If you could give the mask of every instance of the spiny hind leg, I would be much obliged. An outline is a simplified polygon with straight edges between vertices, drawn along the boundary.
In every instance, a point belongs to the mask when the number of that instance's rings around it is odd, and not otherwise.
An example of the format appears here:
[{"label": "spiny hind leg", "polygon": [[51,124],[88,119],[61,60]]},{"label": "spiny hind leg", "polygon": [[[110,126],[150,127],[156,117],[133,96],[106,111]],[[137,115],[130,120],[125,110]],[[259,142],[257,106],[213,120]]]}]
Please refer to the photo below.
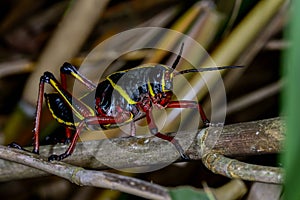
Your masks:
[{"label": "spiny hind leg", "polygon": [[48,159],[49,161],[53,161],[54,160],[59,161],[71,155],[75,149],[76,144],[81,133],[83,128],[87,125],[102,125],[115,124],[122,123],[130,119],[130,116],[126,116],[126,115],[121,114],[115,117],[107,116],[93,116],[85,118],[84,120],[80,122],[78,126],[76,127],[76,131],[71,141],[69,146],[65,152],[59,155],[54,155],[56,154],[51,155]]}]

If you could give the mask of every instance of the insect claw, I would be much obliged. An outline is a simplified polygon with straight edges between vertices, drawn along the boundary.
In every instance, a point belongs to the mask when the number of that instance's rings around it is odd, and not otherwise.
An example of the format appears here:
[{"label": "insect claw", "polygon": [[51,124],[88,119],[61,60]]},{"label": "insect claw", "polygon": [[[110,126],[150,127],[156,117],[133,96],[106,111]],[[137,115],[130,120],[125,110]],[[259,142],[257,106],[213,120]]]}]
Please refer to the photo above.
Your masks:
[{"label": "insect claw", "polygon": [[209,126],[214,127],[223,127],[224,125],[224,123],[210,123]]},{"label": "insect claw", "polygon": [[32,153],[37,154],[39,154],[39,151],[34,149],[33,151],[32,149]]},{"label": "insect claw", "polygon": [[211,124],[209,120],[205,120],[204,122],[203,120],[204,127],[209,127]]},{"label": "insect claw", "polygon": [[70,138],[66,138],[68,139],[65,139],[64,144],[66,145],[71,143],[71,139]]},{"label": "insect claw", "polygon": [[18,144],[14,142],[11,143],[7,146],[10,148],[14,148],[22,150],[24,149]]},{"label": "insect claw", "polygon": [[29,150],[25,149],[15,142],[13,142],[8,145],[9,148],[13,148],[21,150],[28,152],[31,152]]},{"label": "insect claw", "polygon": [[51,161],[49,162],[53,161],[57,161],[61,160],[58,155],[53,155],[55,154],[52,155],[48,157],[48,161]]},{"label": "insect claw", "polygon": [[48,157],[48,161],[58,161],[62,160],[67,157],[71,155],[67,153],[62,153],[64,154],[58,155],[52,154],[52,155]]},{"label": "insect claw", "polygon": [[180,155],[182,159],[182,160],[186,161],[190,160],[190,157],[189,156],[185,154],[183,149],[176,139],[174,137],[173,140],[171,142],[175,147]]},{"label": "insect claw", "polygon": [[183,161],[187,161],[190,160],[190,157],[187,155],[183,153],[181,153],[181,157]]}]

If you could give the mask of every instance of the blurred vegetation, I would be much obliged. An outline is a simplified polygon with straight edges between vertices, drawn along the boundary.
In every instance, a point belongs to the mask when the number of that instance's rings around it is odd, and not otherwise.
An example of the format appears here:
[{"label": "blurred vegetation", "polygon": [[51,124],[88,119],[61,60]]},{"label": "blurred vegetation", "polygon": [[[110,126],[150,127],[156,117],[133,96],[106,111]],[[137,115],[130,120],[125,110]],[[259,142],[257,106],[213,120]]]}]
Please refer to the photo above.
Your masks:
[{"label": "blurred vegetation", "polygon": [[[6,145],[14,140],[23,145],[30,145],[32,141],[33,116],[39,77],[45,70],[53,72],[59,77],[59,68],[65,60],[79,66],[85,57],[97,44],[114,35],[131,28],[152,26],[168,28],[181,32],[191,37],[201,44],[213,58],[217,65],[245,65],[244,69],[238,72],[229,71],[224,74],[224,81],[228,106],[228,111],[225,124],[265,119],[280,116],[279,98],[282,85],[280,74],[281,53],[289,44],[283,37],[283,31],[288,20],[288,1],[228,0],[224,1],[216,0],[189,1],[169,0],[146,1],[130,0],[122,1],[118,0],[102,1],[92,0],[97,4],[92,8],[84,5],[90,1],[71,0],[73,1],[33,0],[0,0],[0,21],[0,142]],[[117,192],[89,187],[79,187],[57,177],[45,177],[34,179],[0,183],[0,199],[140,199],[140,198]],[[205,190],[205,186],[216,188],[230,183],[229,179],[212,173],[200,162],[174,164],[155,172],[133,175],[139,178],[169,187],[187,185],[201,189],[201,196]],[[169,53],[157,51],[140,51],[135,54],[129,54],[118,59],[111,69],[117,70],[136,66],[143,63],[154,62],[167,63],[173,60]],[[42,124],[43,144],[51,144],[62,141],[64,136],[64,130],[55,122],[46,108],[42,117]],[[280,166],[276,155],[258,155],[241,159],[252,163],[271,166]],[[250,190],[255,183],[249,182],[244,182],[244,189],[251,191],[233,199],[255,199],[253,193],[260,193],[259,188]],[[206,111],[210,114],[210,95],[204,92],[200,92],[199,99],[203,104]],[[203,57],[187,47],[187,50],[201,66],[206,64]],[[176,45],[176,38],[170,38],[161,41],[157,46]],[[238,186],[233,185],[221,193],[228,194]],[[102,52],[101,56],[108,56],[110,52]],[[136,42],[149,42],[137,39],[130,44]],[[296,80],[291,84],[297,86]],[[276,190],[281,193],[281,187]],[[86,20],[80,22],[81,17]],[[70,24],[70,28],[63,28]],[[218,198],[223,199],[219,193]],[[290,157],[290,161],[296,158]],[[291,111],[296,108],[290,107]],[[68,35],[71,31],[72,37]]]},{"label": "blurred vegetation", "polygon": [[284,90],[282,94],[282,105],[283,111],[286,116],[287,128],[285,148],[286,150],[283,155],[282,160],[284,164],[286,172],[286,185],[285,190],[284,199],[295,200],[300,198],[300,192],[297,186],[300,184],[300,177],[298,171],[298,167],[300,163],[298,157],[300,150],[299,143],[300,139],[299,134],[299,120],[298,103],[300,100],[299,84],[299,80],[298,76],[300,73],[299,63],[300,63],[299,55],[300,49],[298,44],[300,43],[299,37],[300,27],[298,13],[300,9],[300,5],[299,1],[294,1],[293,8],[290,13],[290,21],[288,27],[285,32],[285,37],[289,39],[291,46],[284,53],[282,65],[282,69],[286,82]]}]

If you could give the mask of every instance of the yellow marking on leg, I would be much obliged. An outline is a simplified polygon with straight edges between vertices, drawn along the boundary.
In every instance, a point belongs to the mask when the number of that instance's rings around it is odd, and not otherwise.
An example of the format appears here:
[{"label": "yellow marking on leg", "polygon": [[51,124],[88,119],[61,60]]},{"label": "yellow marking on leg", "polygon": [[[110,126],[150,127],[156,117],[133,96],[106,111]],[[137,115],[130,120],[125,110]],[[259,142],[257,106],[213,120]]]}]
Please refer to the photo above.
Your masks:
[{"label": "yellow marking on leg", "polygon": [[77,117],[81,120],[84,120],[84,117],[72,106],[71,102],[68,101],[68,100],[62,92],[60,88],[58,86],[56,82],[51,79],[50,78],[50,83],[56,90],[61,96],[70,107],[73,111],[76,116]]}]

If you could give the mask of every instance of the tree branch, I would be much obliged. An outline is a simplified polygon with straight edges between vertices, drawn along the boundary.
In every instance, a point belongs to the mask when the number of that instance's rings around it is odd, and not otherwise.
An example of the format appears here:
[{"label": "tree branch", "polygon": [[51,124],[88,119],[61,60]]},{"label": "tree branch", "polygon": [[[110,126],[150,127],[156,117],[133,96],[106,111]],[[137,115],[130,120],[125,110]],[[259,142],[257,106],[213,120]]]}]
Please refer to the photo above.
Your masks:
[{"label": "tree branch", "polygon": [[[202,131],[200,131],[204,133],[200,137],[201,150],[206,152],[212,150],[226,156],[232,157],[245,156],[265,154],[274,154],[279,153],[282,149],[284,139],[285,135],[285,125],[284,121],[279,118],[272,118],[263,120],[248,122],[238,123],[230,125],[224,126],[224,128],[211,127]],[[219,136],[218,138],[211,137],[214,135]]]},{"label": "tree branch", "polygon": [[[284,137],[284,133],[285,125],[280,118],[273,118],[264,120],[227,125],[222,128],[218,127],[210,127],[194,133],[189,132],[177,133],[176,137],[182,146],[186,149],[186,153],[193,160],[203,160],[208,153],[215,153],[230,157],[280,153]],[[112,166],[107,166],[107,163],[113,164],[113,168],[118,169],[144,167],[166,166],[172,162],[169,161],[176,161],[180,156],[172,144],[155,137],[148,137],[140,138],[133,137],[129,138],[124,138],[106,139],[98,141],[93,141],[79,142],[73,154],[63,161],[69,164],[86,168],[99,169],[106,169]],[[0,159],[0,181],[14,180],[25,178],[43,176],[49,174],[39,170],[12,162]],[[57,154],[65,151],[68,146],[59,144],[54,146],[41,146],[40,151],[40,155],[46,157],[54,152]],[[278,173],[282,173],[279,169]]]},{"label": "tree branch", "polygon": [[170,197],[167,189],[158,185],[133,178],[119,175],[117,174],[100,171],[90,170],[85,170],[84,168],[70,165],[62,162],[49,162],[41,158],[40,156],[28,153],[28,152],[3,146],[0,146],[0,157],[7,160],[11,161],[41,170],[45,172],[64,178],[78,185],[87,186],[91,186],[104,188],[117,190],[128,193],[136,195],[142,197],[161,200],[170,199]]},{"label": "tree branch", "polygon": [[245,163],[234,159],[227,158],[220,154],[216,153],[208,153],[202,159],[205,166],[213,172],[219,174],[226,176],[230,178],[238,178],[243,180],[254,181],[264,182],[271,183],[283,183],[283,168],[264,166]]}]

